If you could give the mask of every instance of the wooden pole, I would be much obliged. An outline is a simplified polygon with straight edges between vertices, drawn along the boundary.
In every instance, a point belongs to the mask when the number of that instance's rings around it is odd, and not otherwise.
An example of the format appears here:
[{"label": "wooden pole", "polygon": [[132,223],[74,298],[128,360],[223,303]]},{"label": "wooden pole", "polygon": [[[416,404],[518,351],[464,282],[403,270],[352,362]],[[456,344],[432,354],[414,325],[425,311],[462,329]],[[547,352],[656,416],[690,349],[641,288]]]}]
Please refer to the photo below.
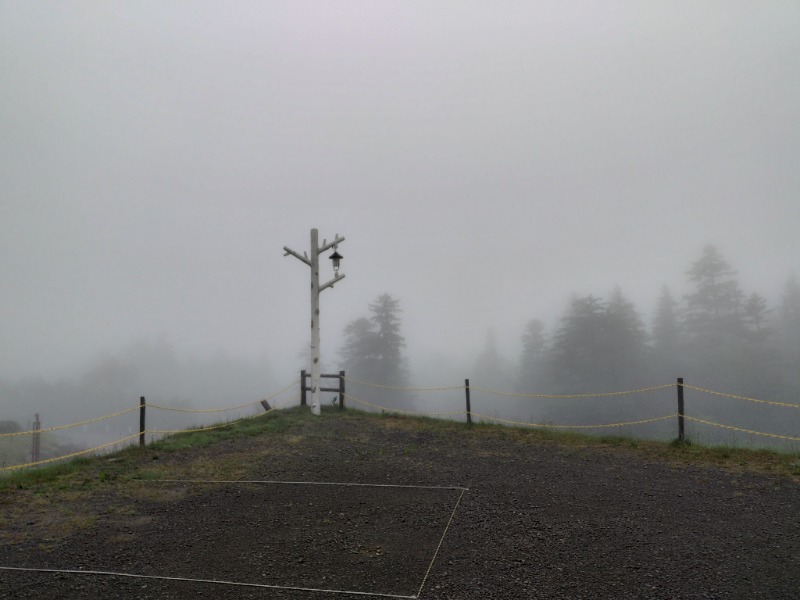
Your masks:
[{"label": "wooden pole", "polygon": [[[318,245],[318,229],[310,229],[310,259],[308,254],[302,255],[284,246],[285,255],[293,256],[310,267],[311,273],[311,340],[310,347],[311,369],[311,381],[310,385],[311,397],[311,409],[313,414],[321,415],[320,396],[320,332],[320,320],[319,293],[343,279],[344,275],[338,273],[338,261],[334,267],[335,275],[333,279],[321,285],[319,281],[319,255],[331,248],[336,248],[338,244],[344,241],[343,237],[336,236],[333,242],[328,243],[325,239],[322,246]],[[303,390],[303,399],[306,394]],[[307,403],[303,401],[303,406]]]},{"label": "wooden pole", "polygon": [[685,443],[684,414],[684,379],[680,376],[677,380],[678,412],[678,423],[679,433],[678,438],[681,443]]},{"label": "wooden pole", "polygon": [[38,462],[40,459],[40,435],[41,423],[39,413],[35,413],[35,420],[33,426],[32,444],[31,457],[31,462]]},{"label": "wooden pole", "polygon": [[307,375],[306,370],[301,370],[300,382],[301,396],[301,406],[307,406],[306,391],[306,379]]},{"label": "wooden pole", "polygon": [[145,447],[145,415],[146,405],[145,398],[143,395],[140,399],[140,413],[139,436],[139,443],[140,447]]},{"label": "wooden pole", "polygon": [[465,386],[466,408],[466,415],[468,427],[472,425],[471,413],[470,396],[470,383],[468,377],[465,381]]},{"label": "wooden pole", "polygon": [[311,343],[310,347],[311,355],[311,407],[312,413],[318,416],[321,414],[321,409],[319,396],[320,378],[320,322],[319,295],[320,291],[319,280],[319,256],[318,229],[312,229],[310,233],[311,259]]},{"label": "wooden pole", "polygon": [[339,410],[344,410],[345,406],[345,370],[340,370],[339,373]]}]

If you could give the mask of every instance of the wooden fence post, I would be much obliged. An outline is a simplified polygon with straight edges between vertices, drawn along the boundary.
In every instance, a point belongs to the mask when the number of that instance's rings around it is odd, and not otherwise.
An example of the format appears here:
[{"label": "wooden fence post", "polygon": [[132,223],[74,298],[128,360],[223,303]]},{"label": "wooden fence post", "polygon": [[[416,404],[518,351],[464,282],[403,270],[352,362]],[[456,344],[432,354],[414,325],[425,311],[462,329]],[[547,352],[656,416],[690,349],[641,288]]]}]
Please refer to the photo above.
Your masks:
[{"label": "wooden fence post", "polygon": [[41,424],[40,417],[39,413],[35,413],[35,420],[33,426],[32,444],[31,455],[31,462],[34,463],[38,462],[40,459],[40,434]]},{"label": "wooden fence post", "polygon": [[306,376],[307,378],[306,370],[301,370],[300,382],[301,396],[301,406],[307,406],[306,395]]},{"label": "wooden fence post", "polygon": [[139,438],[139,443],[140,447],[145,447],[145,433],[146,429],[145,424],[145,415],[146,405],[145,398],[143,395],[140,399],[140,409]]},{"label": "wooden fence post", "polygon": [[681,443],[685,443],[684,418],[684,379],[680,376],[677,380],[678,413],[678,438]]},{"label": "wooden fence post", "polygon": [[466,409],[466,415],[468,427],[472,425],[471,413],[470,396],[470,383],[468,377],[465,381],[465,387]]},{"label": "wooden fence post", "polygon": [[339,373],[339,410],[344,410],[345,406],[345,370],[340,370]]}]

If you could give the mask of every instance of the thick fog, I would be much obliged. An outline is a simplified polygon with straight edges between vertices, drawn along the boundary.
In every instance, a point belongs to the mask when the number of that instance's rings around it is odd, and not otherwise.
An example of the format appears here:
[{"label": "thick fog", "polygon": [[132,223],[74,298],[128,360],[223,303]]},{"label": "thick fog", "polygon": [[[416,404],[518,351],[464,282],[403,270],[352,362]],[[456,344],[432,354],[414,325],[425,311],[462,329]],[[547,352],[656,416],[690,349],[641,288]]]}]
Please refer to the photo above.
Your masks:
[{"label": "thick fog", "polygon": [[[322,361],[327,369],[339,370],[344,329],[384,292],[399,300],[410,383],[458,384],[474,374],[491,348],[511,370],[518,364],[526,323],[539,318],[550,335],[557,330],[572,297],[608,298],[617,285],[649,328],[664,284],[679,301],[691,291],[686,273],[709,243],[730,263],[745,294],[759,292],[776,309],[788,277],[800,270],[800,117],[796,106],[800,91],[800,6],[793,2],[511,2],[210,2],[0,3],[0,273],[3,283],[0,325],[0,379],[12,388],[17,381],[79,381],[108,360],[130,361],[136,348],[160,349],[182,364],[184,381],[219,358],[243,385],[212,388],[226,402],[254,400],[289,383],[304,366],[309,338],[309,268],[281,250],[309,251],[309,230],[318,227],[321,239],[341,235],[344,280],[321,294]],[[193,391],[143,375],[128,391],[132,398],[153,393],[211,403],[210,384],[198,375]],[[29,398],[20,419],[39,407]],[[325,263],[323,282],[334,275]]]}]

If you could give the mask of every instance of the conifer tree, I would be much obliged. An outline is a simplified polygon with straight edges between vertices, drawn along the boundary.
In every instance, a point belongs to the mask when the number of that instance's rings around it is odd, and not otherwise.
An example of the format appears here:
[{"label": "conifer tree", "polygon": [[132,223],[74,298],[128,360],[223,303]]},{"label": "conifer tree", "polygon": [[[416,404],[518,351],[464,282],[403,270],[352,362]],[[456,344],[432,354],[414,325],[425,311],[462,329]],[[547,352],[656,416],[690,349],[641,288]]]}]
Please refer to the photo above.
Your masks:
[{"label": "conifer tree", "polygon": [[601,345],[604,323],[604,307],[601,298],[591,295],[583,297],[573,297],[566,314],[562,319],[562,323],[555,335],[550,355],[550,377],[554,386],[565,392],[580,391],[600,385],[603,378],[603,368],[601,358]]},{"label": "conifer tree", "polygon": [[399,301],[388,294],[382,294],[368,307],[372,315],[368,318],[364,317],[354,320],[345,327],[345,343],[340,352],[345,367],[354,377],[389,386],[406,386],[408,379],[408,372],[403,351],[405,340],[400,332],[401,328]]},{"label": "conifer tree", "polygon": [[632,302],[625,297],[620,288],[616,287],[612,292],[605,310],[605,321],[601,343],[602,353],[601,359],[605,364],[605,381],[607,385],[618,387],[645,380],[645,361],[647,353],[647,335],[642,321]]},{"label": "conifer tree", "polygon": [[547,348],[547,341],[543,323],[536,318],[527,323],[522,336],[522,350],[517,381],[517,390],[524,392],[532,392],[542,388],[545,370],[545,364]]},{"label": "conifer tree", "polygon": [[652,328],[652,342],[654,351],[662,357],[670,356],[677,352],[680,341],[680,327],[678,315],[678,303],[665,284],[662,289],[656,305]]},{"label": "conifer tree", "polygon": [[713,337],[716,341],[740,332],[741,319],[742,293],[735,277],[736,273],[713,245],[708,245],[703,250],[701,258],[695,262],[687,273],[689,279],[696,287],[694,292],[686,296],[687,304],[687,322],[695,333]]},{"label": "conifer tree", "polygon": [[704,248],[700,259],[694,262],[686,275],[695,287],[694,291],[686,296],[687,308],[684,320],[684,326],[687,333],[687,362],[692,372],[685,375],[708,385],[741,386],[745,381],[748,361],[746,329],[743,317],[743,295],[735,277],[736,273],[713,245],[709,245]]}]

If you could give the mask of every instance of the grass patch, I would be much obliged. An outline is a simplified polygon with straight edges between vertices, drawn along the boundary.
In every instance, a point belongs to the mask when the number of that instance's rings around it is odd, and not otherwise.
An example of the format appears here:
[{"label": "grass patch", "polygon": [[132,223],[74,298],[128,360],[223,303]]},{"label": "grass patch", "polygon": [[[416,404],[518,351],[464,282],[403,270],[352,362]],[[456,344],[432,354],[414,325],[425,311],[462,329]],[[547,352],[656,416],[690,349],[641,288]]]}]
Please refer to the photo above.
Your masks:
[{"label": "grass patch", "polygon": [[629,436],[602,436],[598,438],[601,443],[612,446],[636,448],[639,446],[639,440]]},{"label": "grass patch", "polygon": [[307,419],[308,415],[296,408],[277,411],[254,418],[207,430],[200,429],[171,435],[147,445],[151,450],[168,452],[193,448],[201,448],[224,440],[247,436],[256,436],[269,433],[278,434],[285,432],[290,427]]},{"label": "grass patch", "polygon": [[[136,480],[153,480],[188,477],[222,478],[244,473],[253,456],[242,449],[233,449],[221,455],[206,451],[193,455],[193,451],[229,440],[252,438],[260,435],[281,436],[281,445],[298,443],[307,435],[326,436],[325,426],[306,430],[306,425],[339,420],[371,422],[383,426],[417,433],[428,432],[441,436],[456,434],[467,440],[493,437],[528,444],[546,444],[590,450],[594,448],[630,452],[642,457],[684,464],[712,465],[737,470],[749,470],[800,478],[800,454],[719,446],[705,446],[689,441],[658,442],[623,436],[594,436],[540,426],[530,427],[511,427],[489,423],[475,423],[469,428],[465,423],[422,416],[407,416],[394,413],[375,413],[352,409],[341,411],[334,407],[322,407],[322,417],[313,416],[307,407],[293,407],[207,431],[192,431],[168,436],[143,448],[133,446],[108,455],[77,458],[66,462],[33,469],[14,471],[0,475],[0,491],[27,490],[38,496],[58,493],[63,498],[79,499],[83,494],[102,487],[125,485]],[[414,441],[403,447],[403,455],[417,454],[422,442]],[[171,461],[170,456],[188,453],[191,460]],[[329,435],[338,435],[334,427]],[[381,453],[372,451],[378,460]]]},{"label": "grass patch", "polygon": [[103,485],[110,485],[135,479],[159,479],[171,476],[168,467],[153,467],[154,462],[172,453],[207,447],[224,440],[268,434],[282,434],[290,428],[313,418],[308,411],[297,408],[276,411],[250,419],[208,431],[193,431],[171,435],[141,448],[137,446],[131,446],[116,452],[99,456],[84,456],[51,465],[0,473],[0,493],[15,490],[31,490],[37,493],[58,491],[63,492],[79,490],[88,491]]}]

